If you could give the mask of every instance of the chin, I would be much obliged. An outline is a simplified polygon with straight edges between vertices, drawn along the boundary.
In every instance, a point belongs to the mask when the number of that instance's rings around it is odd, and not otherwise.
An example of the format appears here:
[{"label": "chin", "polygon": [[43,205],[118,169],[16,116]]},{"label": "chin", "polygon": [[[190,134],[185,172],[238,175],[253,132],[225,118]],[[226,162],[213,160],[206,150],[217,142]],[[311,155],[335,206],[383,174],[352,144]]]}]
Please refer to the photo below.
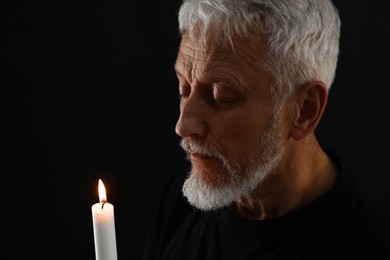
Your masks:
[{"label": "chin", "polygon": [[228,205],[236,199],[239,194],[238,190],[236,189],[237,181],[235,177],[232,177],[232,173],[220,168],[213,168],[213,169],[201,167],[198,167],[194,164],[186,179],[182,189],[183,194],[191,205],[201,210],[207,211],[210,210],[215,210]]},{"label": "chin", "polygon": [[198,165],[194,164],[193,163],[191,171],[188,173],[194,177],[192,178],[196,179],[196,182],[202,185],[208,186],[211,188],[215,188],[222,187],[228,185],[231,180],[229,173],[220,168],[212,167],[213,168],[205,167],[199,167]]}]

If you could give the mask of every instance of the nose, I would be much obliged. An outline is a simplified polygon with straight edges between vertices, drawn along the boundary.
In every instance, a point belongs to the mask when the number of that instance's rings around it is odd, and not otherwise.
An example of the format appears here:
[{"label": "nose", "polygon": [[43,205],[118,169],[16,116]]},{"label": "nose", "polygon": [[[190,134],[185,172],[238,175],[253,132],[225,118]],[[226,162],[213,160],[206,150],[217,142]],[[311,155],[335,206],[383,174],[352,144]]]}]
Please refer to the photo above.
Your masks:
[{"label": "nose", "polygon": [[182,137],[204,137],[207,132],[207,107],[206,102],[202,101],[200,97],[191,94],[188,98],[180,100],[180,114],[178,119],[176,123],[175,131],[178,136]]}]

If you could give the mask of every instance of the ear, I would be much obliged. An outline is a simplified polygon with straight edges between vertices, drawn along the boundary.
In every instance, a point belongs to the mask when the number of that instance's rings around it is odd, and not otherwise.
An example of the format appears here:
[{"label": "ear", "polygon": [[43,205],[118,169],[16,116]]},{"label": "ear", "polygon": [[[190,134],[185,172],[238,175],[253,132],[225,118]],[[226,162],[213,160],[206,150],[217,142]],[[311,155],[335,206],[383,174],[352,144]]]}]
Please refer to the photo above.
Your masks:
[{"label": "ear", "polygon": [[318,124],[324,112],[328,97],[328,91],[325,84],[321,81],[314,81],[303,85],[299,91],[298,96],[298,107],[296,115],[292,123],[291,132],[291,137],[296,140],[299,140],[304,138],[314,131],[315,128]]}]

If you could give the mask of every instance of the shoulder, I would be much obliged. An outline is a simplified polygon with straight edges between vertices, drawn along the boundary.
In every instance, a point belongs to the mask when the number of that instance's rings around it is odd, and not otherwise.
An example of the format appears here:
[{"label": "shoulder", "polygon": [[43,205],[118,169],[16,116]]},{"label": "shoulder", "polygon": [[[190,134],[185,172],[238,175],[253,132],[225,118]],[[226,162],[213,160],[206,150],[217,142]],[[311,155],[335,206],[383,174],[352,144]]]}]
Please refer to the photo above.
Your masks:
[{"label": "shoulder", "polygon": [[[356,183],[353,191],[334,213],[331,219],[333,219],[332,223],[336,225],[331,229],[336,231],[338,235],[336,239],[347,248],[355,248],[355,252],[358,252],[363,255],[371,252],[374,256],[381,257],[385,255],[390,258],[390,213],[383,208],[367,193],[360,189],[358,184]],[[344,174],[351,174],[344,172]]]},{"label": "shoulder", "polygon": [[333,199],[330,201],[334,208],[329,215],[328,222],[328,231],[337,234],[334,238],[339,244],[351,249],[355,247],[355,252],[359,252],[363,254],[369,252],[380,255],[386,255],[390,258],[390,213],[378,204],[368,193],[363,190],[357,181],[354,176],[335,154],[327,150],[328,154],[340,169],[339,175],[335,185],[332,190]]},{"label": "shoulder", "polygon": [[380,246],[381,246],[390,253],[390,213],[379,205],[370,195],[366,193],[361,190],[357,189],[356,193],[355,198],[350,200],[348,204],[357,221],[361,223],[362,228],[366,231],[368,236],[372,236],[373,239],[378,242]]}]

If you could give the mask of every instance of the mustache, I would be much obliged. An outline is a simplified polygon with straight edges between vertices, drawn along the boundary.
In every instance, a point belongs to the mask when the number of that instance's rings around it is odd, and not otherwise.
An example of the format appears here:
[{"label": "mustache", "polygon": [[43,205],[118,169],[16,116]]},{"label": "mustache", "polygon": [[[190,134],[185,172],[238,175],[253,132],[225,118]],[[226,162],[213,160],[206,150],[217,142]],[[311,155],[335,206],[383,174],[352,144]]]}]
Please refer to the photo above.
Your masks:
[{"label": "mustache", "polygon": [[180,141],[180,145],[182,148],[187,154],[186,160],[191,161],[189,154],[192,153],[201,154],[199,155],[215,158],[221,161],[224,169],[230,172],[232,177],[234,177],[236,172],[240,170],[240,166],[232,167],[229,162],[227,158],[228,157],[225,157],[222,151],[217,147],[209,144],[202,140],[198,139],[186,138],[182,138]]},{"label": "mustache", "polygon": [[180,145],[183,150],[187,153],[194,153],[209,157],[213,157],[218,158],[224,161],[226,159],[222,152],[215,146],[211,145],[207,143],[202,140],[198,139],[182,138],[180,141]]}]

